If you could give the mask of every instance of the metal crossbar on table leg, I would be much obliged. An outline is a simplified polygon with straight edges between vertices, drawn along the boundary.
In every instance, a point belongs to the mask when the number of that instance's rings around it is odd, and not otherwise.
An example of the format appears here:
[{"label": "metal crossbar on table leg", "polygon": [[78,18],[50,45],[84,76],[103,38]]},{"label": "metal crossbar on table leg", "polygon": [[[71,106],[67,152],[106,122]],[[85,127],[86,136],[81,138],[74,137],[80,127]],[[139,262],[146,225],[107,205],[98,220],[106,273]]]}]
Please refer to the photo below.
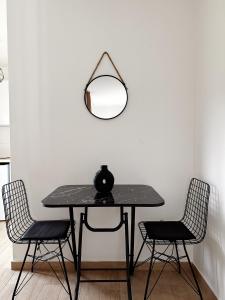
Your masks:
[{"label": "metal crossbar on table leg", "polygon": [[[97,282],[107,283],[114,282],[122,282],[127,283],[127,288],[128,300],[132,300],[132,296],[130,279],[129,266],[129,243],[128,220],[128,214],[123,212],[123,207],[121,207],[120,210],[120,221],[118,225],[116,227],[112,228],[95,228],[89,225],[88,222],[88,208],[85,208],[85,213],[81,213],[80,221],[79,238],[78,252],[77,273],[77,281],[75,291],[75,300],[77,300],[78,299],[80,283]],[[117,268],[113,269],[99,268],[87,268],[81,269],[82,244],[83,225],[85,225],[88,230],[95,232],[113,232],[118,231],[124,224],[125,226],[125,242],[126,262],[126,268]],[[93,279],[87,280],[81,279],[81,271],[98,271],[101,270],[111,270],[109,271],[121,270],[126,271],[126,279],[120,279],[102,280],[104,279],[97,280]]]}]

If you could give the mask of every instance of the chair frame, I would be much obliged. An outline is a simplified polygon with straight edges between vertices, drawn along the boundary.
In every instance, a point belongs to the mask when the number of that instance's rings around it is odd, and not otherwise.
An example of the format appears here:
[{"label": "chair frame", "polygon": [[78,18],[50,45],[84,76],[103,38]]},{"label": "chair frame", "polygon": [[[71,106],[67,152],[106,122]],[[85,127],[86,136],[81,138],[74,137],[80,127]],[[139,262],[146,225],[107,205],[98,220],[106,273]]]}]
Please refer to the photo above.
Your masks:
[{"label": "chair frame", "polygon": [[[62,249],[63,249],[67,242],[73,256],[73,253],[69,239],[70,235],[70,228],[65,239],[50,240],[24,240],[22,238],[25,233],[36,221],[31,217],[27,195],[24,183],[22,180],[17,180],[6,184],[2,188],[2,195],[4,207],[6,223],[7,234],[12,243],[17,244],[27,244],[27,248],[20,270],[13,293],[12,298],[13,300],[28,282],[34,274],[34,267],[39,262],[47,262],[55,275],[71,299],[72,299],[72,296],[69,282]],[[62,271],[64,275],[67,287],[66,288],[49,261],[55,258],[59,259],[58,260]],[[28,274],[27,272],[20,284],[21,277],[25,264],[26,260],[29,256],[32,260],[31,269],[31,275],[29,279],[25,281]],[[54,250],[49,250],[47,245],[54,245],[56,246]],[[29,254],[32,243],[34,246],[34,250],[32,254]]]},{"label": "chair frame", "polygon": [[[203,299],[201,290],[186,248],[186,245],[198,244],[198,243],[202,242],[206,234],[208,211],[208,206],[210,194],[210,187],[207,183],[196,178],[192,178],[189,185],[185,207],[184,214],[180,221],[185,225],[196,238],[191,240],[177,240],[173,241],[163,240],[149,239],[144,225],[144,221],[140,222],[139,226],[143,241],[137,256],[134,267],[138,267],[144,263],[150,261],[149,266],[144,297],[144,300],[149,298],[161,275],[167,263],[174,267],[174,262],[177,266],[176,269],[189,286],[199,295],[200,299]],[[155,261],[164,262],[161,272],[149,292],[150,279]],[[181,266],[180,260],[186,257],[193,277],[195,285],[192,282],[189,277]],[[143,249],[145,244],[151,252],[151,256],[144,261],[138,264],[139,258]],[[166,250],[162,252],[156,251],[156,245],[166,246]],[[178,245],[182,245],[184,250],[185,255],[179,256]],[[172,251],[170,255],[166,253],[171,245],[173,246]],[[185,275],[185,276],[181,273],[181,269]]]}]

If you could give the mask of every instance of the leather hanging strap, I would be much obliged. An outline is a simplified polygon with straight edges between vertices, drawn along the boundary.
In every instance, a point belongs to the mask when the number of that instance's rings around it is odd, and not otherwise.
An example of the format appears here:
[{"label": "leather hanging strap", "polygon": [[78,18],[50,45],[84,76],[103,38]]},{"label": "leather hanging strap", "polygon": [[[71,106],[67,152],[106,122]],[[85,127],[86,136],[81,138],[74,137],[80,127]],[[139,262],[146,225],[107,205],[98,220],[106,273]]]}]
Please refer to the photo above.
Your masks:
[{"label": "leather hanging strap", "polygon": [[118,76],[123,83],[124,83],[124,81],[119,72],[108,52],[105,51],[101,56],[101,57],[98,62],[88,82],[89,83],[93,78],[102,60],[105,55],[107,56],[115,70]]}]

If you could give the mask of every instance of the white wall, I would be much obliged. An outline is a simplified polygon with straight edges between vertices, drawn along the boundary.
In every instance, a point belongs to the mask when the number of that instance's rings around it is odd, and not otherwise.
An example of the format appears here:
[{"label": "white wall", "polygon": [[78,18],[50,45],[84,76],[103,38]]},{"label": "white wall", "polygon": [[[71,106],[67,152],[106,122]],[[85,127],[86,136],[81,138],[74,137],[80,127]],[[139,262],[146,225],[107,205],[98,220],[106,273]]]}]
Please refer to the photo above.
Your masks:
[{"label": "white wall", "polygon": [[10,128],[7,126],[0,126],[0,158],[6,158],[10,156]]},{"label": "white wall", "polygon": [[[12,173],[13,179],[22,178],[26,184],[32,212],[35,218],[65,218],[68,214],[66,209],[44,209],[40,201],[57,186],[65,184],[92,183],[93,178],[100,165],[106,163],[115,176],[116,183],[139,183],[152,185],[166,199],[166,205],[161,208],[138,210],[136,219],[150,219],[179,218],[183,211],[187,185],[193,173],[194,107],[194,0],[135,0],[93,1],[81,0],[75,1],[45,0],[8,0],[9,60],[10,82]],[[85,107],[83,97],[84,88],[99,57],[105,49],[110,52],[128,87],[129,97],[128,107],[120,117],[110,121],[101,121],[90,115]],[[121,259],[122,235],[117,233],[109,236],[84,233],[86,238],[83,259]],[[91,218],[94,223],[103,225],[110,220],[115,223],[117,218],[116,209],[93,210]],[[19,248],[14,248],[14,259],[21,259]],[[137,232],[137,242],[140,242],[140,236]],[[104,252],[103,244],[108,245]]]},{"label": "white wall", "polygon": [[1,82],[0,89],[0,126],[7,125],[9,125],[9,97],[8,84],[8,80],[5,80],[5,79]]},{"label": "white wall", "polygon": [[6,0],[0,0],[0,66],[2,67],[6,67],[7,65],[7,25]]},{"label": "white wall", "polygon": [[8,66],[7,53],[7,19],[6,0],[0,0],[0,66],[3,70],[5,79],[0,84],[0,157],[8,157],[10,154],[10,130],[8,126],[6,127],[9,123],[9,105],[8,80],[7,64]]},{"label": "white wall", "polygon": [[220,300],[225,300],[225,236],[224,232],[225,220],[225,119],[225,19],[225,0],[199,0],[198,17],[199,22],[198,33],[199,37],[198,50],[198,67],[197,90],[197,120],[196,151],[197,149],[196,164],[199,177],[200,176],[212,184],[212,196],[210,200],[209,220],[207,236],[205,242],[194,251],[194,260],[197,265]]}]

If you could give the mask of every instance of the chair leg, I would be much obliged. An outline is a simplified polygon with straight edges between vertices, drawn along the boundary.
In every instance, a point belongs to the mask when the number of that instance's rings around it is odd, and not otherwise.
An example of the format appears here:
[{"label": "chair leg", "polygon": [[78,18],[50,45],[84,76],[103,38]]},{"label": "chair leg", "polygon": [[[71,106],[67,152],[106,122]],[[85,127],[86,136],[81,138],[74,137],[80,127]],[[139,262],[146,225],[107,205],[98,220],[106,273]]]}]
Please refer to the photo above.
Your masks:
[{"label": "chair leg", "polygon": [[192,274],[193,277],[199,294],[201,300],[203,300],[202,294],[198,283],[197,279],[195,275],[194,270],[189,257],[185,244],[185,243],[186,242],[182,241],[183,242],[183,246],[185,253],[186,256],[191,270]]},{"label": "chair leg", "polygon": [[70,300],[72,300],[72,296],[69,282],[66,268],[63,255],[61,244],[60,240],[58,240],[59,248],[62,261],[64,273],[65,278],[67,285],[68,291],[70,298]]},{"label": "chair leg", "polygon": [[142,251],[146,241],[147,236],[146,234],[146,237],[145,237],[141,246],[138,254],[134,264],[134,270],[137,264]]},{"label": "chair leg", "polygon": [[128,300],[132,300],[132,295],[130,279],[129,262],[129,240],[128,223],[128,217],[127,213],[124,214],[125,230],[125,241],[126,257],[126,261],[127,277],[127,286]]},{"label": "chair leg", "polygon": [[35,247],[33,256],[32,263],[31,272],[33,273],[35,258],[38,244],[38,240],[35,244]]},{"label": "chair leg", "polygon": [[83,226],[83,221],[84,215],[85,214],[81,213],[80,220],[79,236],[78,253],[77,270],[77,281],[75,291],[75,300],[77,300],[78,299],[79,289],[81,273],[81,260],[82,242]]},{"label": "chair leg", "polygon": [[145,291],[144,300],[147,300],[148,296],[148,289],[150,282],[150,278],[152,271],[153,267],[153,263],[155,248],[155,240],[153,240],[153,244],[151,258],[149,268],[148,274],[147,278]]},{"label": "chair leg", "polygon": [[176,241],[174,242],[175,246],[177,259],[178,271],[178,273],[181,273],[181,268],[179,255],[177,243]]},{"label": "chair leg", "polygon": [[74,254],[73,251],[69,238],[68,237],[68,242],[71,253],[73,257],[75,260],[76,258],[74,258]]},{"label": "chair leg", "polygon": [[16,295],[17,290],[19,283],[22,273],[26,259],[29,252],[31,242],[29,241],[27,248],[26,253],[24,257],[24,259],[21,267],[20,272],[18,276],[17,280],[13,293],[12,299],[14,299]]}]

